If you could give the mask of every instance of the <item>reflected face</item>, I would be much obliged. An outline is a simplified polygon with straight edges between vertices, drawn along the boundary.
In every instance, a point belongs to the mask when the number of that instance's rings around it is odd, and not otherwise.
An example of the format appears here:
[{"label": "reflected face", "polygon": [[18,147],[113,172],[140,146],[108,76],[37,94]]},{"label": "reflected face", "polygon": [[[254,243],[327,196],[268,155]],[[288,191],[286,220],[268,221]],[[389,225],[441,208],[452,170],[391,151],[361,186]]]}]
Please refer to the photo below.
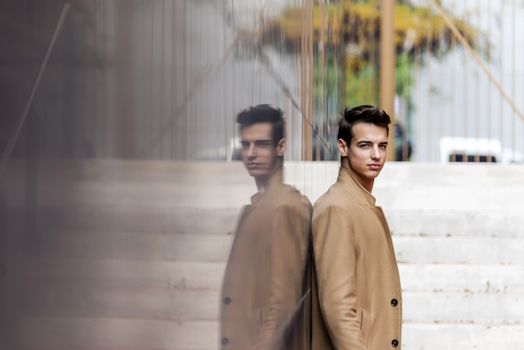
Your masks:
[{"label": "reflected face", "polygon": [[243,127],[240,131],[241,155],[242,160],[249,174],[254,177],[269,177],[280,163],[277,158],[284,155],[284,138],[275,146],[272,138],[272,123],[258,123],[248,126]]},{"label": "reflected face", "polygon": [[341,153],[345,152],[349,162],[350,167],[360,180],[366,182],[374,180],[380,173],[384,165],[386,158],[386,154],[388,142],[388,134],[386,128],[369,123],[362,123],[353,124],[352,131],[352,137],[350,146],[348,148],[343,140],[339,140],[339,149]]}]

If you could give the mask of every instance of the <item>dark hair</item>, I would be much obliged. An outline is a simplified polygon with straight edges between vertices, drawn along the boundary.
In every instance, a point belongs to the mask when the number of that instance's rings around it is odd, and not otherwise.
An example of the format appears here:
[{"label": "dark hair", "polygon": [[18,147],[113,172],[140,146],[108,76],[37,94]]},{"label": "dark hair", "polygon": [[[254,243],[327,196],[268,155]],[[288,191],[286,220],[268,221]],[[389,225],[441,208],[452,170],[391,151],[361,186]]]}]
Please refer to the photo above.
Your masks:
[{"label": "dark hair", "polygon": [[278,108],[275,108],[267,104],[261,104],[247,108],[237,115],[236,121],[240,126],[240,130],[245,127],[258,123],[272,123],[272,136],[273,144],[276,146],[281,139],[285,137],[285,122],[283,118],[283,111]]},{"label": "dark hair", "polygon": [[337,139],[342,139],[349,145],[353,136],[352,129],[353,125],[360,123],[369,123],[386,128],[388,134],[389,136],[389,128],[388,126],[391,122],[389,115],[383,110],[370,105],[361,105],[350,109],[346,108],[342,114],[342,117],[339,122],[338,136]]}]

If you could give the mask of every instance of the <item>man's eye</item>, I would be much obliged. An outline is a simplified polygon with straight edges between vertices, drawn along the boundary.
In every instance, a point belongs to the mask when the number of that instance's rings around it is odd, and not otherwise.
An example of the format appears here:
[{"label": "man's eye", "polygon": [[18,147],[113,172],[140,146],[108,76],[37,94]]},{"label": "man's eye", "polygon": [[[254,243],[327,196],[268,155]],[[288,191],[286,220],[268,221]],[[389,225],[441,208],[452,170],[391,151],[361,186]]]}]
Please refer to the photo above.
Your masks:
[{"label": "man's eye", "polygon": [[262,148],[266,148],[271,147],[271,141],[258,141],[260,142],[255,142],[255,146]]},{"label": "man's eye", "polygon": [[360,144],[359,147],[365,149],[369,148],[371,146],[368,144]]},{"label": "man's eye", "polygon": [[379,145],[379,148],[384,150],[387,149],[387,144],[381,144],[383,145]]},{"label": "man's eye", "polygon": [[247,142],[241,142],[241,148],[245,149],[249,148],[249,143]]}]

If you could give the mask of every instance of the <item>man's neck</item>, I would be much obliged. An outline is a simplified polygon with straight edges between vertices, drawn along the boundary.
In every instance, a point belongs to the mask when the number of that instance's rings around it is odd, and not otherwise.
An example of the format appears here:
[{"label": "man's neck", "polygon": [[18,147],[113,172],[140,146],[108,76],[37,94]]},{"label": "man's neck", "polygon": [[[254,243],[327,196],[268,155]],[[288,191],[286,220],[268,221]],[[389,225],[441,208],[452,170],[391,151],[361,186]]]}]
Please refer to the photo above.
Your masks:
[{"label": "man's neck", "polygon": [[373,187],[374,183],[374,179],[371,179],[365,178],[361,176],[351,169],[349,161],[347,157],[343,157],[341,162],[341,166],[349,172],[356,181],[370,193],[372,192]]},{"label": "man's neck", "polygon": [[270,184],[279,183],[283,183],[283,172],[282,167],[283,166],[279,165],[267,176],[263,177],[255,177],[255,181],[257,186],[258,192],[264,192],[272,185]]}]

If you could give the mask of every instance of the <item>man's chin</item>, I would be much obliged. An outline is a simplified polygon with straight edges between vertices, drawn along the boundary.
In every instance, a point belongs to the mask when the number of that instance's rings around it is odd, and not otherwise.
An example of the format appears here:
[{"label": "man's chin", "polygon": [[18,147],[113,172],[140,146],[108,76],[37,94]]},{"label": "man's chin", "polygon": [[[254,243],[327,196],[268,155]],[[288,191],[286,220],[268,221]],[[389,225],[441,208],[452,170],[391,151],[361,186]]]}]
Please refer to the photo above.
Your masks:
[{"label": "man's chin", "polygon": [[369,178],[372,179],[374,179],[378,177],[381,171],[382,170],[377,170],[379,171],[374,171],[369,174]]},{"label": "man's chin", "polygon": [[378,177],[381,172],[382,169],[378,169],[380,170],[367,170],[365,173],[365,177],[371,180],[372,180]]},{"label": "man's chin", "polygon": [[261,169],[253,169],[247,168],[248,174],[253,177],[261,177],[267,175],[267,172]]}]

